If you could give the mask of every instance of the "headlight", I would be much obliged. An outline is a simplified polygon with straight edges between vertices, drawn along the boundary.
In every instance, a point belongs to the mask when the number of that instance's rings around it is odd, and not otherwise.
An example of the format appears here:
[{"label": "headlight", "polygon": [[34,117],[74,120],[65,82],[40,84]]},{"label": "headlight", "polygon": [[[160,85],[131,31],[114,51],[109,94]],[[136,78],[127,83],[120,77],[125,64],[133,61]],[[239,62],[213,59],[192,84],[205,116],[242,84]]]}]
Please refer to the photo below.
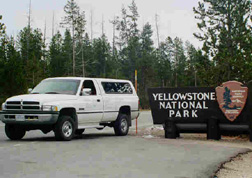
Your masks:
[{"label": "headlight", "polygon": [[5,110],[6,108],[6,106],[4,102],[2,105],[2,110]]},{"label": "headlight", "polygon": [[43,105],[42,108],[43,111],[58,111],[58,110],[57,106],[45,105]]}]

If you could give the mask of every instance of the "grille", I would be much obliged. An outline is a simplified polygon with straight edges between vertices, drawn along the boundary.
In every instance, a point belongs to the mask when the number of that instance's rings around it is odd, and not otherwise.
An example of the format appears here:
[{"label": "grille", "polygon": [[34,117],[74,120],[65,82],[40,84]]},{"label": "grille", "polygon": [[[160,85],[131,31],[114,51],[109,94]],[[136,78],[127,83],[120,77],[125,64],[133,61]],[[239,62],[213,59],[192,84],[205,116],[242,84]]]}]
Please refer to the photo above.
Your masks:
[{"label": "grille", "polygon": [[8,101],[7,104],[16,105],[21,105],[21,102],[19,101]]},{"label": "grille", "polygon": [[21,109],[21,106],[17,106],[7,105],[6,108],[9,109]]},{"label": "grille", "polygon": [[23,104],[26,105],[39,105],[39,102],[29,101],[23,101]]},{"label": "grille", "polygon": [[6,109],[9,110],[40,110],[40,103],[36,101],[8,101],[6,104]]},{"label": "grille", "polygon": [[38,110],[41,108],[38,106],[23,106],[23,109]]}]

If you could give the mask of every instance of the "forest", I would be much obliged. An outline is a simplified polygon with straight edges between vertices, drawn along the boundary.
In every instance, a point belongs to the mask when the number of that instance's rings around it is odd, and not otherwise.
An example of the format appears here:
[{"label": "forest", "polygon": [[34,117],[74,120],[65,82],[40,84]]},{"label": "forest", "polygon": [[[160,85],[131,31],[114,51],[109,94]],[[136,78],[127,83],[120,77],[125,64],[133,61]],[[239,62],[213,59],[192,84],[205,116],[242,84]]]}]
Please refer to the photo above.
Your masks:
[{"label": "forest", "polygon": [[65,16],[62,17],[61,26],[64,30],[63,34],[59,31],[55,32],[48,44],[45,41],[45,37],[41,29],[34,29],[29,22],[18,34],[15,38],[6,34],[6,27],[2,20],[5,17],[0,14],[0,102],[4,102],[6,98],[15,95],[27,93],[28,88],[32,88],[38,84],[42,79],[49,77],[71,76],[128,79],[134,83],[135,77],[135,70],[138,70],[138,92],[141,108],[146,109],[150,108],[147,93],[147,89],[151,87],[164,87],[213,86],[215,87],[228,80],[235,80],[247,84],[252,78],[252,31],[251,0],[200,0],[197,7],[192,8],[198,23],[196,24],[200,32],[193,35],[203,44],[201,48],[197,48],[188,41],[184,41],[179,37],[173,38],[169,36],[163,41],[159,41],[157,46],[154,45],[153,38],[154,33],[158,32],[156,28],[152,26],[147,22],[140,29],[138,20],[140,16],[136,2],[134,0],[127,6],[120,9],[121,14],[110,21],[113,26],[113,38],[111,43],[103,31],[99,38],[94,38],[85,31],[87,22],[85,18],[85,13],[79,6],[75,0],[68,0],[64,8]]}]

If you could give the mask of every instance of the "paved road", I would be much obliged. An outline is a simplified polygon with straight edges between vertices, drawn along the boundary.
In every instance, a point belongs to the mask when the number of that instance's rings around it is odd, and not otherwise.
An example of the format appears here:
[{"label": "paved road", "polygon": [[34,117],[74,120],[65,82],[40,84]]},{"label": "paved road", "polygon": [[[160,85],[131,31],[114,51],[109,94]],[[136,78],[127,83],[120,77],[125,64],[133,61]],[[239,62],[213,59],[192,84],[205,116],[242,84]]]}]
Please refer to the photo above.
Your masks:
[{"label": "paved road", "polygon": [[[230,147],[211,144],[200,144],[193,141],[184,140],[152,139],[147,139],[134,136],[116,137],[111,129],[106,129],[102,132],[98,131],[88,131],[80,137],[76,138],[70,142],[55,142],[53,132],[45,135],[38,131],[32,131],[28,133],[22,141],[9,141],[5,135],[3,124],[0,124],[0,177],[10,178],[21,177],[35,178],[44,177],[128,177],[137,177],[135,178],[146,177],[193,178],[198,177],[202,178],[210,176],[217,168],[219,164],[240,152],[244,152],[244,149]],[[153,125],[149,112],[143,112],[138,123],[141,127]]]}]

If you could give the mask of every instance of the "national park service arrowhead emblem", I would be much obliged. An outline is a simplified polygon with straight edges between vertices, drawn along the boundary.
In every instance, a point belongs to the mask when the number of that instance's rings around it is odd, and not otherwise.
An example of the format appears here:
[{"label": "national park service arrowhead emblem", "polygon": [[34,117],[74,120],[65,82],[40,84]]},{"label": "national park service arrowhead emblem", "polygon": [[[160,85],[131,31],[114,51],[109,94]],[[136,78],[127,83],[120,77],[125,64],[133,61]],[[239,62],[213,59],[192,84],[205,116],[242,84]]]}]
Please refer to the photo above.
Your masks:
[{"label": "national park service arrowhead emblem", "polygon": [[228,120],[233,121],[239,116],[244,107],[246,103],[248,92],[248,88],[242,86],[243,84],[239,82],[235,81],[230,81],[223,83],[223,84],[215,89],[216,91],[217,100],[220,108]]}]

